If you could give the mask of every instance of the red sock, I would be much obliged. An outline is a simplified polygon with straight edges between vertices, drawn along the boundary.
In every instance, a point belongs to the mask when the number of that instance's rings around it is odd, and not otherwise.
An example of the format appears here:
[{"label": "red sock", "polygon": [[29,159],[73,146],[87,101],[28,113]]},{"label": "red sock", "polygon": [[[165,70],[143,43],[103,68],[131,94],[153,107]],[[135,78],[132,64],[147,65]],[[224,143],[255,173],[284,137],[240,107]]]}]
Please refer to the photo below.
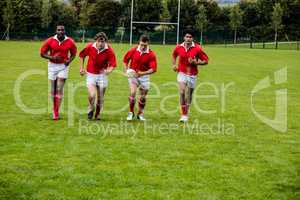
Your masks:
[{"label": "red sock", "polygon": [[96,108],[95,117],[96,119],[99,118],[100,113],[101,109],[101,104],[99,103],[97,103]]},{"label": "red sock", "polygon": [[56,118],[58,117],[58,111],[57,106],[58,108],[57,103],[58,103],[56,95],[53,97],[53,117]]},{"label": "red sock", "polygon": [[181,104],[181,115],[187,115],[188,110],[188,106],[185,99],[184,99],[180,102]]},{"label": "red sock", "polygon": [[187,115],[188,111],[188,106],[186,104],[182,104],[184,105],[181,105],[181,111],[182,115]]},{"label": "red sock", "polygon": [[129,106],[130,112],[134,113],[135,99],[134,97],[130,96],[129,97]]},{"label": "red sock", "polygon": [[94,110],[94,99],[95,101],[94,97],[89,96],[88,99],[89,102],[88,111],[89,112]]},{"label": "red sock", "polygon": [[188,115],[189,111],[189,109],[190,105],[188,104],[186,104],[186,115]]},{"label": "red sock", "polygon": [[144,98],[140,98],[138,103],[139,107],[139,110],[138,114],[142,114],[144,110],[146,103],[146,99]]},{"label": "red sock", "polygon": [[57,94],[56,96],[55,94],[54,101],[54,111],[57,116],[59,113],[59,109],[61,102],[62,96]]}]

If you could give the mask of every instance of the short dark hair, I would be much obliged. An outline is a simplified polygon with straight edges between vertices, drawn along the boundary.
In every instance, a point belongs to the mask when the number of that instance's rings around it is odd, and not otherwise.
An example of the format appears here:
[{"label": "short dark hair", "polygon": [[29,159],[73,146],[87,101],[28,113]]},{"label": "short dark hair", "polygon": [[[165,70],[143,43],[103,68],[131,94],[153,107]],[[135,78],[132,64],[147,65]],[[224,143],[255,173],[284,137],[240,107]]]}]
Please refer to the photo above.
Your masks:
[{"label": "short dark hair", "polygon": [[149,37],[146,35],[141,35],[140,37],[140,41],[145,42],[145,43],[150,41]]},{"label": "short dark hair", "polygon": [[56,28],[60,26],[66,27],[62,24],[60,23],[59,23],[56,25]]},{"label": "short dark hair", "polygon": [[94,36],[95,41],[96,40],[99,40],[97,39],[102,38],[106,41],[108,41],[107,35],[103,32],[100,32],[98,33]]},{"label": "short dark hair", "polygon": [[189,34],[190,34],[193,38],[195,34],[193,30],[191,29],[185,29],[183,32],[183,36],[186,36],[184,35]]}]

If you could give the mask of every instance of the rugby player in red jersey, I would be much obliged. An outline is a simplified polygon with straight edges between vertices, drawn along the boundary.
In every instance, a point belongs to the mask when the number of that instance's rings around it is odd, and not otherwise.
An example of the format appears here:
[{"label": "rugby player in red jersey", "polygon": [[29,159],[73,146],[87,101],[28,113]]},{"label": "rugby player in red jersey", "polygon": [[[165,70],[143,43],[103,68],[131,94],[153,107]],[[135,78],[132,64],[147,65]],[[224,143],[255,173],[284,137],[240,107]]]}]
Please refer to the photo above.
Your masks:
[{"label": "rugby player in red jersey", "polygon": [[[200,45],[195,43],[193,39],[195,33],[191,30],[184,30],[184,42],[176,46],[173,52],[172,57],[173,70],[177,73],[177,79],[179,87],[180,99],[181,111],[181,115],[180,122],[188,122],[188,113],[192,100],[192,96],[194,89],[196,85],[198,70],[198,65],[204,65],[208,64],[208,57]],[[179,57],[179,62],[177,66],[176,63],[177,57]]]},{"label": "rugby player in red jersey", "polygon": [[[113,71],[116,66],[116,57],[114,52],[112,48],[108,43],[108,39],[104,31],[96,34],[94,38],[96,42],[87,44],[85,48],[79,53],[80,59],[80,74],[82,75],[86,74],[87,78],[88,98],[89,103],[88,110],[88,119],[92,120],[94,116],[96,120],[100,120],[100,113],[103,107],[105,91],[108,85],[108,80],[107,76]],[[89,57],[86,69],[85,70],[84,63],[86,57]],[[96,104],[96,111],[95,108],[95,102]],[[95,110],[95,116],[93,115]]]},{"label": "rugby player in red jersey", "polygon": [[72,38],[66,36],[65,31],[65,27],[62,25],[58,25],[56,28],[56,35],[47,39],[41,47],[40,52],[41,57],[49,60],[48,65],[48,78],[51,83],[51,96],[53,100],[53,119],[58,121],[59,117],[59,109],[63,96],[63,90],[65,82],[68,76],[68,72],[70,63],[72,62],[76,55],[77,49],[75,44]]},{"label": "rugby player in red jersey", "polygon": [[129,98],[129,112],[127,118],[128,122],[129,121],[133,120],[135,114],[134,112],[135,102],[135,98],[138,88],[140,92],[140,96],[138,100],[138,106],[137,119],[144,121],[146,120],[144,116],[144,110],[146,103],[146,96],[150,88],[150,74],[156,73],[157,67],[156,55],[149,47],[149,38],[143,34],[140,38],[138,45],[130,49],[125,55],[123,59],[124,67],[126,71],[128,78],[130,91]]}]

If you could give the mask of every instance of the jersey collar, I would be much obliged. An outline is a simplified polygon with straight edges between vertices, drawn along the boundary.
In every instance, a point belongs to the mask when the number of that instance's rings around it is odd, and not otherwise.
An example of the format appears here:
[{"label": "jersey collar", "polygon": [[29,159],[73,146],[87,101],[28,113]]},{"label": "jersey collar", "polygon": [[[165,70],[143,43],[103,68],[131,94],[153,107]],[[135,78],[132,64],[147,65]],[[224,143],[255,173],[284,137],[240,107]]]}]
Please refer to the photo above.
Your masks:
[{"label": "jersey collar", "polygon": [[53,38],[59,42],[59,46],[60,45],[65,41],[69,38],[65,35],[65,37],[63,41],[59,41],[58,36],[57,38],[57,33],[56,36],[55,34]]},{"label": "jersey collar", "polygon": [[140,45],[138,45],[137,50],[139,52],[141,53],[139,54],[149,53],[150,51],[149,47],[146,47],[148,48],[144,51],[143,52]]},{"label": "jersey collar", "polygon": [[96,49],[98,54],[108,49],[108,45],[109,44],[105,43],[105,47],[103,49],[99,50],[96,46],[96,42],[94,42],[92,46]]},{"label": "jersey collar", "polygon": [[184,42],[179,45],[182,46],[186,51],[186,52],[190,49],[194,47],[195,47],[195,43],[193,41],[191,47],[187,49],[184,44],[186,44]]}]

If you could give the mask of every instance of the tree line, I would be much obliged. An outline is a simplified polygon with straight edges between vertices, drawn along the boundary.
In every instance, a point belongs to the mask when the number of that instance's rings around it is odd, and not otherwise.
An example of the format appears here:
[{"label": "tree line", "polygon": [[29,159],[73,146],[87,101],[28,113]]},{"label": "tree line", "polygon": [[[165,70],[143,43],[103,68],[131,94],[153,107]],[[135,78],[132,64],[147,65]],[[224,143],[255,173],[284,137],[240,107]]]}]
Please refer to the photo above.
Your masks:
[{"label": "tree line", "polygon": [[[188,27],[196,29],[200,40],[213,41],[231,40],[236,43],[239,40],[299,40],[300,36],[300,0],[242,0],[237,4],[233,6],[226,6],[220,7],[216,1],[212,0],[181,0],[181,5],[180,24],[181,30]],[[104,30],[111,35],[122,33],[127,33],[130,27],[130,22],[131,0],[35,0],[2,0],[0,3],[0,16],[1,20],[0,29],[1,34],[10,32],[39,34],[40,33],[52,33],[57,24],[64,24],[68,30],[76,31],[81,34],[83,40],[88,30]],[[154,21],[177,22],[177,18],[178,0],[134,0],[134,21]],[[172,31],[176,32],[176,26],[169,25],[153,26],[138,24],[134,26],[134,32],[168,31]],[[7,33],[5,37],[10,37]]]}]

